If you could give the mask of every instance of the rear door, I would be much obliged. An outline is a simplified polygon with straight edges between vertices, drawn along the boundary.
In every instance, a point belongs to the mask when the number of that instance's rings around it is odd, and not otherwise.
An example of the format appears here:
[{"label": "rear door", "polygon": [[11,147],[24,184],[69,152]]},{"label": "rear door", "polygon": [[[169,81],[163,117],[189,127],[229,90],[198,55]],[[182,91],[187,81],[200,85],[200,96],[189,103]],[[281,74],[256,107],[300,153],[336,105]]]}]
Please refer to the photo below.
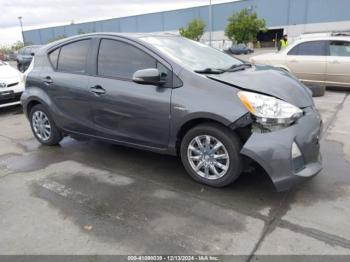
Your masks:
[{"label": "rear door", "polygon": [[326,62],[328,51],[327,47],[328,43],[327,41],[309,41],[298,44],[287,53],[287,63],[288,67],[295,76],[305,83],[318,84],[324,85],[325,81],[326,71]]},{"label": "rear door", "polygon": [[[97,135],[101,137],[113,140],[155,148],[167,148],[169,137],[170,113],[170,103],[172,88],[172,73],[170,65],[155,54],[139,44],[129,40],[113,38],[114,39],[102,38],[97,46],[96,59],[97,63],[95,76],[90,77],[89,86],[92,92],[98,91],[91,102],[92,120],[95,125]],[[139,84],[132,81],[133,73],[139,70],[149,68],[157,68],[166,75],[167,83],[163,86]]]},{"label": "rear door", "polygon": [[51,66],[43,68],[41,75],[43,86],[53,102],[53,109],[60,127],[73,132],[92,135],[94,134],[94,129],[90,121],[90,112],[91,103],[90,99],[92,95],[88,90],[87,64],[91,42],[91,39],[84,39],[71,42],[54,50],[49,53],[49,58]]},{"label": "rear door", "polygon": [[332,86],[332,85],[337,86],[350,86],[350,41],[342,41],[336,40],[338,41],[330,41],[329,48],[329,55],[327,58],[327,65],[326,84]]}]

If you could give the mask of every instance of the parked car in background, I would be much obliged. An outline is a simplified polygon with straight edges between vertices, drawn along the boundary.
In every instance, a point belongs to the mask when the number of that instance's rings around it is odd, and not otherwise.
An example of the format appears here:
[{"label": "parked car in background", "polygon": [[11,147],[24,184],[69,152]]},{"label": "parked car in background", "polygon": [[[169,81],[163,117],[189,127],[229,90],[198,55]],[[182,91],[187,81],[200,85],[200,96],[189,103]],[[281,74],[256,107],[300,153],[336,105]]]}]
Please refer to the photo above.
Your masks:
[{"label": "parked car in background", "polygon": [[0,60],[3,61],[9,61],[9,55],[2,53],[0,53]]},{"label": "parked car in background", "polygon": [[244,44],[235,44],[237,45],[233,45],[228,49],[225,51],[228,53],[236,55],[247,54],[253,53],[254,51],[253,49],[249,48]]},{"label": "parked car in background", "polygon": [[20,98],[24,89],[24,75],[16,69],[11,66],[5,62],[0,60],[0,108],[6,107],[14,105],[20,104]]},{"label": "parked car in background", "polygon": [[17,54],[15,53],[10,53],[9,56],[9,60],[12,61],[16,61],[17,57]]},{"label": "parked car in background", "polygon": [[317,174],[322,168],[319,147],[319,138],[321,130],[321,120],[309,91],[303,84],[289,74],[271,67],[248,64],[211,47],[179,36],[166,34],[134,34],[96,33],[69,38],[47,45],[36,53],[33,65],[27,72],[26,87],[21,99],[24,111],[28,118],[34,135],[41,144],[48,145],[57,145],[65,135],[84,136],[165,154],[179,155],[187,172],[197,181],[215,187],[227,186],[238,178],[249,159],[258,162],[268,173],[278,190],[286,190],[294,184]]},{"label": "parked car in background", "polygon": [[324,93],[325,87],[330,86],[345,88],[350,88],[350,35],[334,33],[329,34],[309,34],[301,37],[279,52],[259,55],[250,58],[250,62],[257,64],[265,64],[277,67],[292,73],[301,81],[308,85],[322,87],[321,93]]},{"label": "parked car in background", "polygon": [[17,60],[16,58],[17,63],[17,67],[19,71],[24,72],[29,66],[32,60],[33,56],[33,55],[37,49],[38,49],[42,46],[38,45],[34,45],[30,46],[27,46],[20,49],[17,55]]}]

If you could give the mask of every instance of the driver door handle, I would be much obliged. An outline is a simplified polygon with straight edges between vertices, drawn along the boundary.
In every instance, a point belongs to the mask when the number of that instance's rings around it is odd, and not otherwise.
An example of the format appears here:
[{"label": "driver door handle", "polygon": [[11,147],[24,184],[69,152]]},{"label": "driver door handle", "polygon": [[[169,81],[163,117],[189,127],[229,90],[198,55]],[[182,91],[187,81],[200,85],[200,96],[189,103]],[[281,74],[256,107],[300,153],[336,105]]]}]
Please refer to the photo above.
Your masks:
[{"label": "driver door handle", "polygon": [[103,87],[99,85],[94,85],[96,86],[90,87],[90,92],[91,92],[98,96],[101,95],[105,94],[106,92],[106,91]]}]

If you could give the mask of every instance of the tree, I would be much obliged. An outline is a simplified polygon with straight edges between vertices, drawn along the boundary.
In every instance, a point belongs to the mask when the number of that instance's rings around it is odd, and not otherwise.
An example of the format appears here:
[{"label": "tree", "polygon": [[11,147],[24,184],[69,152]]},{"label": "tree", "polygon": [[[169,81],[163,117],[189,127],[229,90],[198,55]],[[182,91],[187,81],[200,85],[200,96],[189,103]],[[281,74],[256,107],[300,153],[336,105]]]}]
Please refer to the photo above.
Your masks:
[{"label": "tree", "polygon": [[197,41],[199,41],[202,36],[204,33],[205,24],[202,20],[198,19],[193,19],[193,20],[189,22],[188,27],[186,28],[181,27],[179,30],[181,36]]},{"label": "tree", "polygon": [[0,53],[5,54],[9,54],[13,53],[17,51],[23,47],[24,47],[24,46],[23,42],[19,41],[16,42],[10,45],[4,45],[0,46]]},{"label": "tree", "polygon": [[258,19],[256,12],[251,13],[248,9],[244,9],[239,12],[232,15],[228,18],[228,23],[225,29],[225,34],[231,41],[239,43],[243,43],[247,44],[249,42],[256,42],[257,32],[266,30],[266,21],[263,19]]},{"label": "tree", "polygon": [[18,51],[20,49],[24,47],[24,43],[22,41],[18,41],[14,43],[13,43],[10,48],[12,52]]}]

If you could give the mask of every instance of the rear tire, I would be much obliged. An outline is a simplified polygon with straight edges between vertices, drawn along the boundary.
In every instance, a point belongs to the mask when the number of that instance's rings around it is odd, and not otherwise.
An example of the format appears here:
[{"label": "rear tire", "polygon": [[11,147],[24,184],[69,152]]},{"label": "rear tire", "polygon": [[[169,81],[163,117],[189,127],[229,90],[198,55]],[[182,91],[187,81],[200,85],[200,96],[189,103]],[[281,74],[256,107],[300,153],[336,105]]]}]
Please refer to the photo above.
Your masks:
[{"label": "rear tire", "polygon": [[59,144],[63,137],[62,134],[55,124],[48,110],[43,106],[43,105],[39,104],[34,106],[31,110],[29,117],[30,122],[33,134],[40,143],[44,145],[51,146]]},{"label": "rear tire", "polygon": [[[194,180],[207,185],[215,187],[223,187],[229,185],[237,179],[241,173],[243,168],[243,162],[241,154],[240,156],[241,143],[238,137],[231,131],[225,127],[218,124],[213,124],[209,123],[199,125],[188,131],[182,139],[180,152],[182,162],[186,170]],[[198,138],[203,147],[203,150],[197,150],[201,148],[198,143]],[[221,143],[222,147],[215,149],[218,144]],[[207,137],[209,137],[209,144],[207,141]]]}]

